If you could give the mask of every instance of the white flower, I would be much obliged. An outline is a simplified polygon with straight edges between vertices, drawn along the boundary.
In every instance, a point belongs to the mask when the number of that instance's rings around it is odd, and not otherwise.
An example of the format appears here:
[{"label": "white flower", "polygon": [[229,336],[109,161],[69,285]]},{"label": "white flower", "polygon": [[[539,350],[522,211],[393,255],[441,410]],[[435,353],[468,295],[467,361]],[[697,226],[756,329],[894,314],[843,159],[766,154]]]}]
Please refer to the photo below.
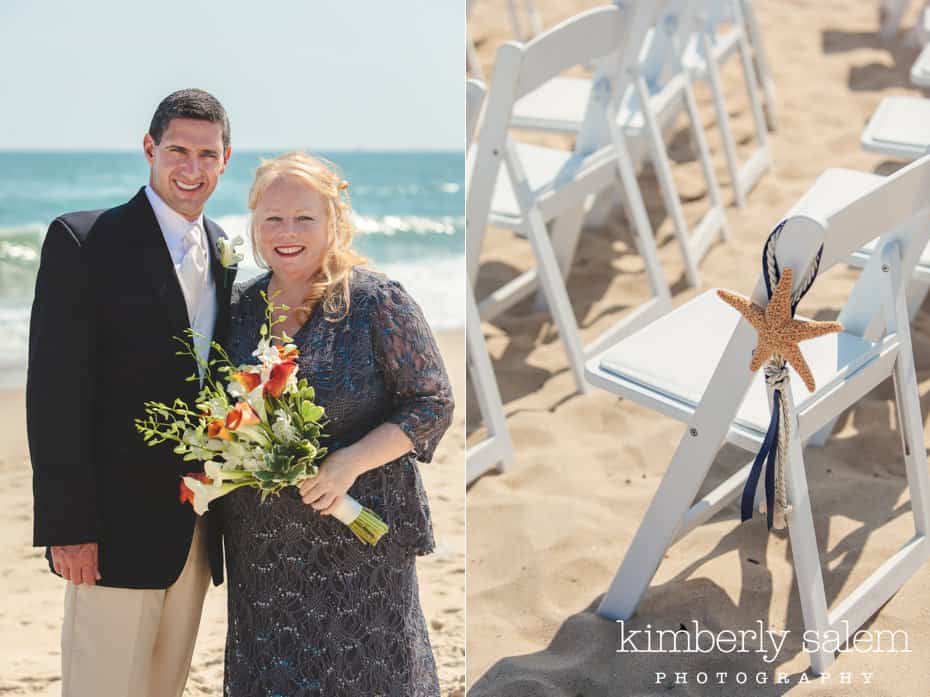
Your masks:
[{"label": "white flower", "polygon": [[272,344],[271,339],[262,338],[252,355],[259,359],[262,366],[262,382],[266,382],[272,366],[277,363],[281,362],[279,350]]},{"label": "white flower", "polygon": [[264,381],[246,395],[245,399],[252,408],[258,415],[261,420],[267,422],[266,406],[264,396]]},{"label": "white flower", "polygon": [[204,464],[205,473],[213,482],[213,486],[217,486],[218,483],[234,481],[239,481],[251,477],[250,473],[244,471],[232,469],[223,469],[220,463],[213,461],[209,461]]},{"label": "white flower", "polygon": [[183,480],[186,486],[190,489],[193,494],[193,507],[197,515],[203,515],[208,509],[210,502],[228,492],[224,490],[223,485],[221,481],[215,480],[211,483],[207,484],[195,478],[184,476]]},{"label": "white flower", "polygon": [[222,237],[217,240],[217,250],[221,265],[225,268],[230,268],[235,265],[244,260],[244,255],[237,250],[244,244],[242,237],[238,235],[231,239]]},{"label": "white flower", "polygon": [[202,430],[188,429],[183,430],[182,441],[189,446],[196,447],[203,447],[207,440]]},{"label": "white flower", "polygon": [[275,421],[272,425],[272,430],[275,436],[280,440],[284,442],[288,442],[297,439],[297,432],[293,425],[289,414],[285,411],[282,411],[277,414]]},{"label": "white flower", "polygon": [[235,380],[231,380],[227,386],[227,391],[231,397],[237,400],[245,398],[248,393],[246,389],[242,384]]},{"label": "white flower", "polygon": [[227,404],[218,398],[212,398],[207,404],[211,418],[225,420],[227,414],[229,410],[229,408]]}]

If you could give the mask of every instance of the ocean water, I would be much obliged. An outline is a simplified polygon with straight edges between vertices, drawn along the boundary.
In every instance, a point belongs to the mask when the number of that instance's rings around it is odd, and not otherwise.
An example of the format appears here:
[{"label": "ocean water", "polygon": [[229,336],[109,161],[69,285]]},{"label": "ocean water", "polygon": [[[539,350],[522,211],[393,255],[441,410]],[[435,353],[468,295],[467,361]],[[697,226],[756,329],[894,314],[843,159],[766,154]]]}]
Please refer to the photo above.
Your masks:
[{"label": "ocean water", "polygon": [[[464,327],[465,248],[464,243],[464,157],[463,153],[371,152],[322,152],[339,166],[350,183],[349,191],[356,214],[357,248],[371,260],[373,267],[400,281],[421,305],[430,324],[437,330]],[[0,382],[16,382],[25,359],[29,314],[42,242],[48,223],[63,212],[107,208],[127,201],[148,179],[148,166],[141,152],[128,153],[0,152],[0,371],[8,376]],[[218,222],[230,236],[238,234],[247,240],[247,192],[260,159],[277,153],[234,152],[231,163],[206,207],[206,214]],[[239,280],[260,273],[248,249]]]}]

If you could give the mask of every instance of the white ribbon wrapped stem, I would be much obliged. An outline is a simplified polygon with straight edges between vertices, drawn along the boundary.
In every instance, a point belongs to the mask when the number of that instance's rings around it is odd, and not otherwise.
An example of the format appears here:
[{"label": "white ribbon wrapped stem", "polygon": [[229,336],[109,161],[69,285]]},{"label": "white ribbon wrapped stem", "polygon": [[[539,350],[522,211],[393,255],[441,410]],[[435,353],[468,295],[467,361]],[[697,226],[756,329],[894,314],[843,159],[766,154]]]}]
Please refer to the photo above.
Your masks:
[{"label": "white ribbon wrapped stem", "polygon": [[331,514],[338,520],[347,526],[351,525],[358,517],[362,510],[362,506],[356,500],[346,494],[338,502]]}]

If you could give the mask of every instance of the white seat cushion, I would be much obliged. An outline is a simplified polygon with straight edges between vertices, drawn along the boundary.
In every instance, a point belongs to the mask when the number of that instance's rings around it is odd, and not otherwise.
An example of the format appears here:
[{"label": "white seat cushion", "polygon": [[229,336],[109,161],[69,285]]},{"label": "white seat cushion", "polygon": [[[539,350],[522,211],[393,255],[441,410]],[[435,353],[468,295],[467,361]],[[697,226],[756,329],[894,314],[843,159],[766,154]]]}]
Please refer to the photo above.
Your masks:
[{"label": "white seat cushion", "polygon": [[514,106],[512,120],[513,125],[517,127],[535,128],[573,132],[580,130],[591,89],[592,81],[586,78],[556,77],[518,100]]},{"label": "white seat cushion", "polygon": [[[512,122],[513,127],[570,132],[581,130],[593,80],[586,78],[558,77],[548,81],[516,102],[513,109]],[[668,110],[682,85],[683,76],[678,74],[660,87],[652,83],[647,84],[652,100],[652,107],[660,124],[664,126],[679,110]],[[630,89],[624,97],[617,115],[617,122],[631,135],[636,135],[645,127],[640,107],[639,100],[634,91]]]},{"label": "white seat cushion", "polygon": [[[636,384],[667,399],[674,400],[693,410],[702,397],[740,317],[735,310],[718,298],[715,291],[707,291],[620,342],[600,356],[600,367],[605,372]],[[861,366],[874,345],[854,335],[840,332],[801,343],[802,352],[811,369],[819,389],[826,387],[844,365]],[[767,428],[770,416],[764,377],[761,369],[756,375],[735,420],[738,424],[763,434]],[[799,376],[790,368],[792,395],[799,410],[811,397]],[[640,402],[636,394],[624,391],[624,396]],[[649,401],[646,397],[643,401],[649,407]]]},{"label": "white seat cushion", "polygon": [[916,159],[925,154],[930,144],[930,100],[920,97],[894,96],[884,98],[870,119],[860,139],[861,146],[867,151],[908,160]]}]

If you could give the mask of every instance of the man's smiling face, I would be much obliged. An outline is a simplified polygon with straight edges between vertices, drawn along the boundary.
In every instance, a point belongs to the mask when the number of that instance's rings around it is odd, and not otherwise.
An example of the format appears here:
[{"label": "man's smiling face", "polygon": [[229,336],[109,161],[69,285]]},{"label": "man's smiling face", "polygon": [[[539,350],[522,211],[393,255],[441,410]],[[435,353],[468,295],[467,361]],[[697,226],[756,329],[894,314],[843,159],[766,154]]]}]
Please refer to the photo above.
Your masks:
[{"label": "man's smiling face", "polygon": [[195,220],[202,212],[228,162],[231,150],[223,147],[222,124],[197,119],[183,118],[174,118],[167,124],[159,144],[147,133],[144,139],[144,152],[151,166],[150,184],[157,194],[174,210],[189,220]]}]

